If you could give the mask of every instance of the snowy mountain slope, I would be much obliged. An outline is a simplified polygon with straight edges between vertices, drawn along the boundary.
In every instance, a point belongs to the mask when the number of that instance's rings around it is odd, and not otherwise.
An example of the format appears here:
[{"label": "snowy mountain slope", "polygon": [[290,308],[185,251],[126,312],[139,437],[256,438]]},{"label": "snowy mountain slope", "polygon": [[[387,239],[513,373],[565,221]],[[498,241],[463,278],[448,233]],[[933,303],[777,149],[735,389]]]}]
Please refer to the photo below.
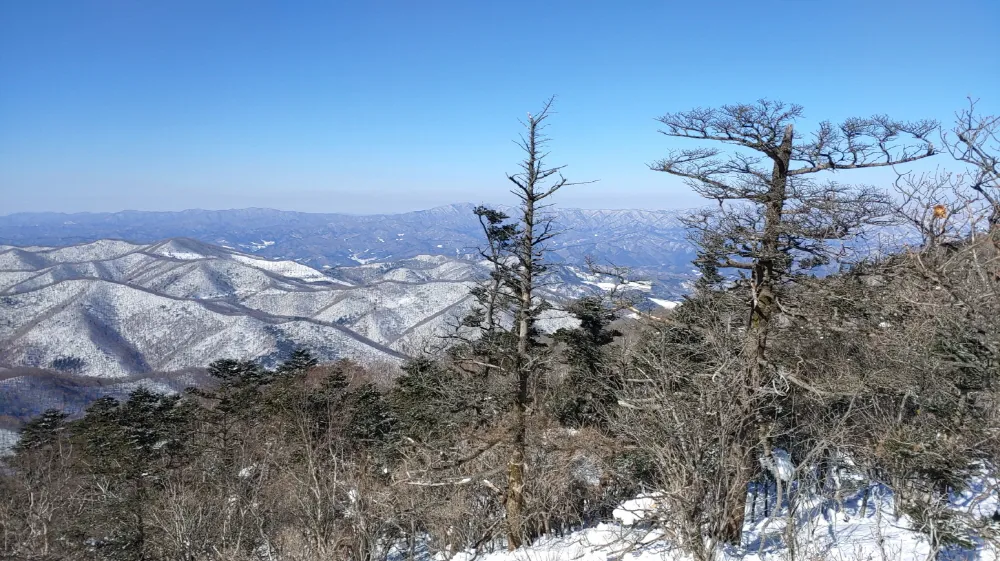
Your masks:
[{"label": "snowy mountain slope", "polygon": [[19,438],[19,433],[12,430],[0,428],[0,457],[12,454],[13,449]]},{"label": "snowy mountain slope", "polygon": [[[0,251],[0,365],[67,369],[89,376],[117,377],[202,366],[218,358],[256,358],[268,363],[278,360],[295,345],[307,346],[324,360],[346,357],[362,360],[402,360],[409,354],[441,346],[441,339],[471,308],[470,288],[489,275],[486,262],[435,255],[422,255],[400,260],[318,270],[292,260],[268,259],[184,237],[143,245],[107,239],[66,247],[3,247]],[[551,281],[539,293],[556,303],[609,288],[608,280],[567,264],[553,267]],[[540,324],[549,330],[573,324],[565,313],[554,312]],[[639,284],[639,290],[650,293],[650,284]]]},{"label": "snowy mountain slope", "polygon": [[122,399],[140,386],[156,391],[172,394],[191,386],[206,386],[212,383],[201,369],[188,369],[167,373],[153,373],[121,378],[104,378],[31,368],[8,369],[0,367],[0,429],[17,430],[21,423],[39,415],[47,409],[58,409],[70,415],[77,415],[96,399],[106,396]]},{"label": "snowy mountain slope", "polygon": [[[365,361],[399,361],[409,354],[439,345],[441,337],[473,304],[468,295],[475,282],[488,274],[484,263],[439,256],[420,256],[391,263],[376,263],[320,271],[293,261],[266,259],[189,239],[172,239],[145,245],[109,240],[60,248],[40,247],[0,249],[0,359],[0,366],[54,368],[86,375],[116,378],[202,366],[219,357],[254,358],[267,362],[279,361],[295,344],[308,347],[324,360],[347,357]],[[551,300],[567,299],[591,291],[590,277],[564,267],[560,281],[546,291]],[[546,322],[552,328],[568,325],[566,316]]]},{"label": "snowy mountain slope", "polygon": [[[346,310],[369,310],[371,303],[386,300],[377,293],[387,292],[393,303],[382,307],[393,310],[386,320],[376,316],[363,331],[378,335],[383,325],[400,330],[425,318],[426,301],[396,295],[397,291],[355,287],[293,261],[268,260],[182,238],[144,246],[109,240],[63,248],[6,248],[0,251],[0,363],[13,366],[53,367],[68,364],[82,374],[111,377],[200,366],[219,357],[276,359],[295,344],[308,346],[324,359],[348,357],[364,360],[399,360],[403,355],[382,344],[393,336],[380,336],[377,342],[350,328],[346,315],[361,317],[360,313],[313,317],[339,301]],[[444,307],[465,297],[465,285],[459,284],[437,291],[439,306]]]},{"label": "snowy mountain slope", "polygon": [[95,280],[68,280],[33,291],[4,298],[5,322],[0,323],[0,340],[4,341],[0,361],[12,365],[47,367],[54,365],[59,358],[73,357],[83,360],[81,372],[95,375],[117,377],[152,371],[166,371],[207,364],[207,360],[225,357],[263,357],[275,352],[281,345],[301,344],[317,350],[317,354],[327,359],[343,356],[366,359],[392,358],[392,354],[343,329],[329,327],[317,331],[301,325],[307,322],[235,308],[212,306],[212,302],[169,297],[122,284]]}]

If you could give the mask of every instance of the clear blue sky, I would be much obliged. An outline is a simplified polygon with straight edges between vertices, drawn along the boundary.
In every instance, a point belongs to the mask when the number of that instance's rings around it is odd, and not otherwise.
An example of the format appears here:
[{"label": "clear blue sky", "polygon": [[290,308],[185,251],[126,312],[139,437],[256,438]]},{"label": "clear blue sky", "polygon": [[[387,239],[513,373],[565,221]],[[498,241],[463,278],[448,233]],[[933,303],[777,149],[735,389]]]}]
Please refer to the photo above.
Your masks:
[{"label": "clear blue sky", "polygon": [[[984,110],[1000,109],[1000,0],[932,0],[594,1],[291,1],[149,0],[0,0],[0,212],[262,207],[335,212],[404,211],[454,202],[507,201],[504,172],[513,171],[519,155],[511,141],[519,132],[518,118],[554,93],[559,99],[552,127],[552,162],[566,164],[569,179],[601,181],[561,195],[559,205],[591,208],[685,208],[698,202],[679,181],[645,168],[669,146],[653,119],[664,112],[770,97],[800,103],[814,120],[885,112],[899,118],[949,118],[969,94],[981,98]],[[877,174],[854,179],[881,181]]]}]

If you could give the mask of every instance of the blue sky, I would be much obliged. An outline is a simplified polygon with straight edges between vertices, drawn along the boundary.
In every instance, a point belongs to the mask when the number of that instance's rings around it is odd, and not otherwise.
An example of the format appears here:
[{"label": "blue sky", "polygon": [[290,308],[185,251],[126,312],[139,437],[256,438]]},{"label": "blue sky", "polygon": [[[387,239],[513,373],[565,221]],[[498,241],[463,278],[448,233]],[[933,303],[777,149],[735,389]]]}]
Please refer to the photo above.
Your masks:
[{"label": "blue sky", "polygon": [[[770,97],[803,104],[809,121],[886,113],[898,118],[949,118],[971,94],[991,113],[1000,109],[1000,3],[995,0],[838,1],[796,0],[667,2],[551,1],[271,1],[0,0],[0,214],[24,211],[92,211],[262,207],[331,212],[396,212],[462,201],[507,202],[505,172],[513,171],[520,155],[511,140],[520,132],[517,119],[555,93],[559,103],[550,128],[552,163],[566,164],[569,179],[600,181],[559,194],[558,205],[591,208],[678,208],[699,204],[681,182],[645,167],[671,145],[658,132],[654,117],[670,111]],[[886,174],[860,172],[837,179],[876,182],[888,181]]]}]

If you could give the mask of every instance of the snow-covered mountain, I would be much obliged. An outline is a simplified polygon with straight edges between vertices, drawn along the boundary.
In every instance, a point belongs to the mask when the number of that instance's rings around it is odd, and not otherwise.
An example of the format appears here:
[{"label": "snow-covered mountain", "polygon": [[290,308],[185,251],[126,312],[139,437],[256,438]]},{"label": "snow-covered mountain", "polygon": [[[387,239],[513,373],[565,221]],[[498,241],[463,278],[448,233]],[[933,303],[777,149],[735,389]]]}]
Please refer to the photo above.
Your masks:
[{"label": "snow-covered mountain", "polygon": [[[144,243],[175,237],[188,237],[269,258],[289,259],[317,268],[354,265],[379,261],[394,261],[423,255],[470,256],[482,242],[482,233],[471,204],[456,204],[416,212],[380,215],[357,215],[290,212],[267,209],[213,210],[189,210],[181,212],[53,213],[21,213],[0,217],[0,244],[61,246],[112,238]],[[659,276],[688,274],[693,253],[675,211],[651,210],[588,210],[552,208],[552,213],[561,235],[552,240],[553,259],[580,266],[588,255],[598,261],[636,268]]]},{"label": "snow-covered mountain", "polygon": [[[203,366],[218,358],[257,359],[269,365],[284,358],[295,346],[308,347],[324,361],[344,357],[365,361],[398,361],[441,345],[441,335],[469,309],[471,287],[488,273],[482,262],[436,255],[321,270],[290,260],[269,259],[180,237],[146,245],[108,239],[66,247],[0,246],[0,367],[34,367],[92,376],[117,378]],[[546,290],[548,299],[556,302],[605,288],[602,280],[575,267],[558,267],[556,281]],[[571,322],[565,313],[552,312],[547,324],[553,329]],[[635,283],[636,290],[652,292],[650,283]]]},{"label": "snow-covered mountain", "polygon": [[204,365],[216,358],[229,357],[277,360],[294,345],[308,346],[324,359],[348,357],[364,360],[400,360],[434,317],[442,315],[465,299],[477,266],[435,262],[433,258],[401,262],[370,283],[359,285],[293,261],[265,259],[188,239],[173,239],[148,245],[106,240],[69,247],[0,247],[0,363],[12,366],[44,367],[98,376],[116,377]]}]

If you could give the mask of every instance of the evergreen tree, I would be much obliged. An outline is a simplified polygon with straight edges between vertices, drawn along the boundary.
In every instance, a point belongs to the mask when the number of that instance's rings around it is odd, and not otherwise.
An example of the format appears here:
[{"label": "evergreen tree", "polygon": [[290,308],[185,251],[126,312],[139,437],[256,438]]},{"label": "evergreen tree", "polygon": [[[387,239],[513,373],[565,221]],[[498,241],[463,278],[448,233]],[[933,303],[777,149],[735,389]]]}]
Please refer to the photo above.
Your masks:
[{"label": "evergreen tree", "polygon": [[469,346],[477,353],[464,359],[482,369],[483,376],[496,376],[507,379],[504,404],[509,404],[508,431],[511,453],[507,468],[507,484],[505,510],[508,547],[515,549],[521,546],[526,538],[525,499],[526,455],[529,407],[533,406],[531,388],[544,375],[548,349],[541,340],[537,320],[551,305],[539,296],[539,289],[545,281],[548,244],[557,234],[551,216],[545,212],[550,197],[571,183],[562,176],[562,167],[548,167],[546,147],[548,139],[544,133],[553,102],[550,98],[537,115],[529,114],[523,123],[526,130],[519,143],[525,154],[518,173],[507,175],[519,204],[512,223],[504,223],[508,218],[505,213],[480,207],[475,210],[486,235],[487,247],[481,253],[492,266],[491,281],[476,296],[480,304],[479,315],[464,323],[479,328],[481,338]]},{"label": "evergreen tree", "polygon": [[259,415],[265,404],[261,396],[261,389],[273,381],[274,375],[255,362],[247,360],[219,359],[208,365],[208,373],[220,383],[215,389],[206,390],[198,388],[188,388],[188,392],[204,399],[214,401],[215,405],[212,409],[221,420],[229,419],[234,420],[239,419],[250,420]]},{"label": "evergreen tree", "polygon": [[299,376],[303,375],[318,364],[318,360],[306,349],[302,348],[296,348],[288,359],[276,368],[275,375],[279,377],[290,376]]},{"label": "evergreen tree", "polygon": [[563,328],[556,332],[555,339],[566,344],[565,359],[570,371],[558,394],[556,406],[556,415],[562,423],[572,427],[589,426],[606,427],[608,409],[615,401],[615,378],[606,374],[606,348],[621,332],[609,327],[616,317],[616,311],[608,305],[605,299],[599,296],[587,296],[566,307],[580,322],[580,327],[569,329]]},{"label": "evergreen tree", "polygon": [[397,435],[398,423],[388,402],[379,390],[372,384],[366,383],[346,395],[346,400],[350,407],[351,414],[346,433],[348,438],[363,447],[371,449],[377,448],[392,442]]},{"label": "evergreen tree", "polygon": [[328,442],[337,436],[332,433],[334,418],[343,414],[345,391],[349,384],[341,364],[336,364],[321,382],[318,387],[312,390],[299,386],[291,395],[292,400],[302,397],[300,403],[288,403],[288,408],[302,408],[313,442]]},{"label": "evergreen tree", "polygon": [[22,427],[19,440],[14,448],[14,453],[21,454],[34,449],[50,445],[57,439],[66,427],[67,414],[57,409],[48,409],[39,416],[31,420]]},{"label": "evergreen tree", "polygon": [[187,440],[190,412],[177,395],[168,396],[140,388],[131,393],[126,401],[121,403],[110,397],[99,399],[88,409],[85,417],[78,422],[73,434],[81,443],[87,462],[87,469],[95,478],[101,492],[95,505],[85,514],[82,539],[88,540],[101,558],[117,560],[140,560],[149,558],[147,541],[150,528],[147,513],[155,495],[164,483],[170,469],[181,459]]},{"label": "evergreen tree", "polygon": [[403,366],[404,374],[396,379],[388,398],[399,424],[399,430],[408,437],[424,443],[438,443],[453,437],[466,427],[489,424],[500,415],[501,409],[486,383],[487,379],[480,375],[482,371],[476,371],[471,375],[441,362],[425,358],[416,358]]},{"label": "evergreen tree", "polygon": [[248,360],[220,359],[210,363],[207,369],[208,373],[224,385],[237,386],[247,386],[260,385],[267,382],[270,374],[258,363]]}]

